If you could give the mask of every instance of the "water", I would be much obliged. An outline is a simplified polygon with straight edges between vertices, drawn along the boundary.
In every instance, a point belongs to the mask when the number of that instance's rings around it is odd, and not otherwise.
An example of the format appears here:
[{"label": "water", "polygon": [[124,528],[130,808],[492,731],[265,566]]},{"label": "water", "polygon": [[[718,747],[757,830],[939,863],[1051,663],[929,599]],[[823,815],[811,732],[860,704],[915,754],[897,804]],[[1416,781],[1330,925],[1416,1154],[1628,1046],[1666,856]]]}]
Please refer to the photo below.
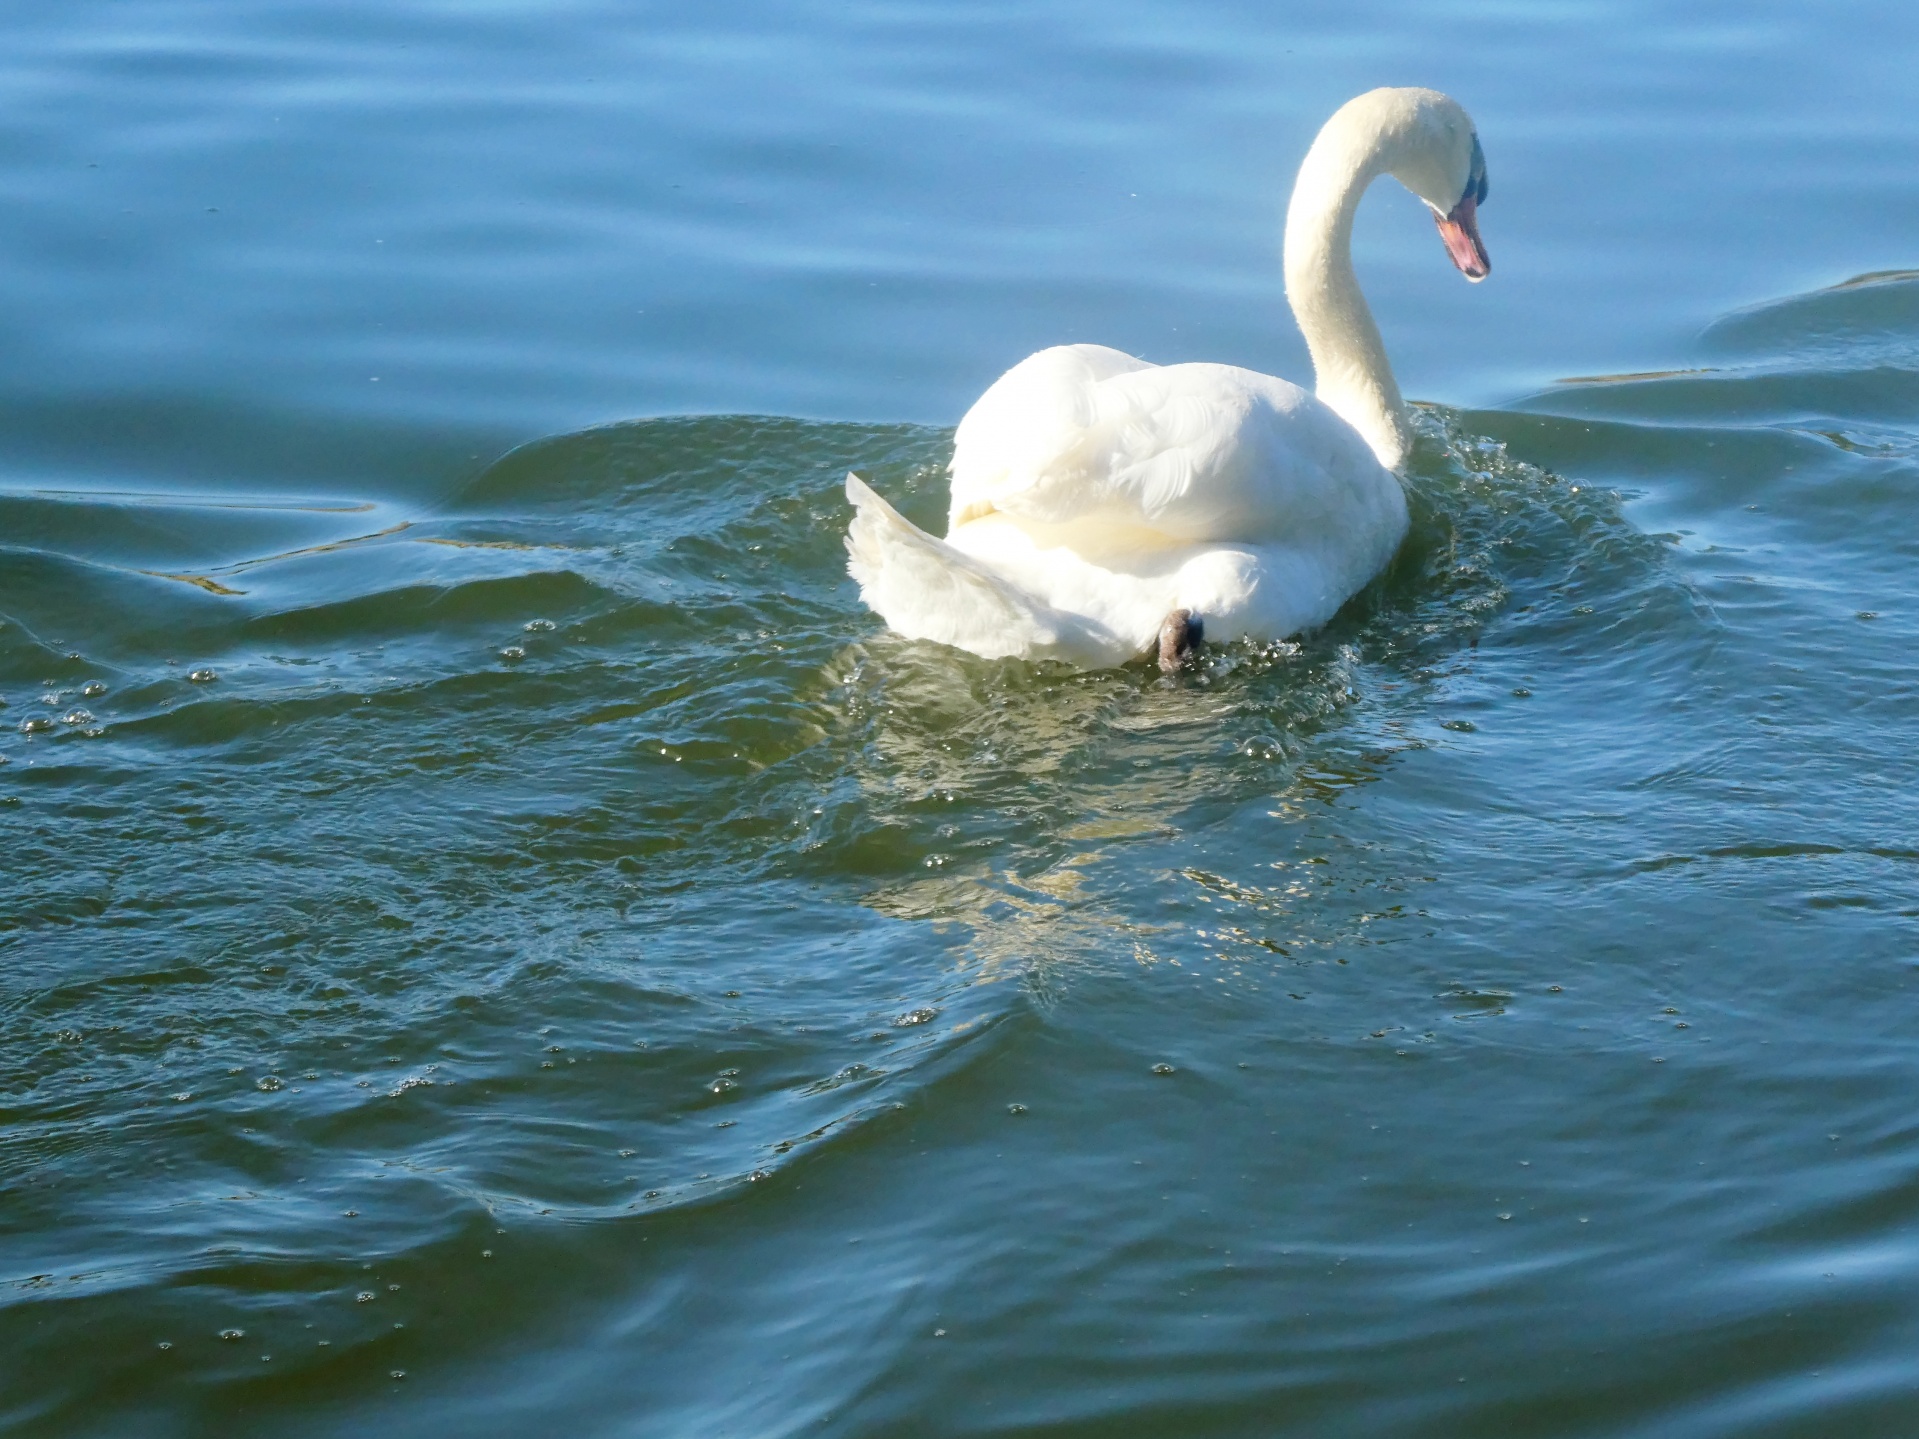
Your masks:
[{"label": "water", "polygon": [[[17,20],[6,58],[0,440],[0,1425],[17,1434],[1905,1435],[1919,1422],[1914,918],[1919,294],[1913,263],[1916,22],[1889,7],[1271,6],[353,6],[78,3]],[[1318,636],[1221,652],[1187,680],[980,662],[884,635],[842,574],[847,467],[932,523],[953,420],[999,369],[1042,343],[1081,339],[1304,374],[1274,255],[1286,181],[1320,119],[1352,92],[1411,80],[1456,92],[1486,139],[1492,282],[1460,285],[1413,201],[1382,188],[1361,212],[1360,269],[1421,422],[1411,539],[1393,570]]]}]

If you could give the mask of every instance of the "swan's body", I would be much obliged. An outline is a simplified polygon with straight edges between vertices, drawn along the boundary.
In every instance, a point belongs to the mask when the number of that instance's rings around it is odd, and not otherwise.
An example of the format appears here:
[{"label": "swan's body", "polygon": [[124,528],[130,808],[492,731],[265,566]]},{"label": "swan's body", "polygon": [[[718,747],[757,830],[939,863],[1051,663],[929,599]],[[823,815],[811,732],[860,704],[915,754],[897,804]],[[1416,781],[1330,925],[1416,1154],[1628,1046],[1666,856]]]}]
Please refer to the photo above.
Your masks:
[{"label": "swan's body", "polygon": [[913,528],[854,476],[846,484],[858,512],[849,539],[853,570],[867,602],[903,634],[947,643],[986,657],[1054,658],[1086,667],[1122,664],[1150,647],[1169,613],[1184,608],[1204,617],[1209,638],[1282,637],[1323,623],[1392,556],[1407,526],[1404,493],[1356,432],[1324,404],[1288,381],[1220,364],[1152,366],[1102,346],[1068,346],[1042,351],[1017,366],[987,391],[962,422],[956,440],[948,537],[942,542]]},{"label": "swan's body", "polygon": [[1350,228],[1360,195],[1377,174],[1391,172],[1432,205],[1455,261],[1474,280],[1486,273],[1473,212],[1486,187],[1471,122],[1452,100],[1429,90],[1378,90],[1349,103],[1324,128],[1303,165],[1289,210],[1285,251],[1288,294],[1315,361],[1319,394],[1261,373],[1220,364],[1156,365],[1092,344],[1056,347],[1031,356],[998,379],[964,417],[956,434],[948,533],[943,541],[913,526],[854,475],[845,484],[857,512],[848,535],[849,568],[866,602],[901,634],[950,644],[985,657],[1053,658],[1089,668],[1124,663],[1159,644],[1163,664],[1182,654],[1202,620],[1208,639],[1281,638],[1323,624],[1392,558],[1408,527],[1404,493],[1394,473],[1410,443],[1405,408],[1350,265]]}]

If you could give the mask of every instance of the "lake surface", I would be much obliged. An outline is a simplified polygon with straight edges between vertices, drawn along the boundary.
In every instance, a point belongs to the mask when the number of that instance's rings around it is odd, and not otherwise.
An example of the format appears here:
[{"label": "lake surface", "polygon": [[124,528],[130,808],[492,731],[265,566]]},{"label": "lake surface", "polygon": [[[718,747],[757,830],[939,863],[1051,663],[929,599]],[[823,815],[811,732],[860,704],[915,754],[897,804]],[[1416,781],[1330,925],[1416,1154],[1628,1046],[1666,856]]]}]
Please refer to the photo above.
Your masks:
[{"label": "lake surface", "polygon": [[[1919,683],[1919,278],[1919,12],[1883,5],[1043,3],[676,6],[75,0],[12,17],[0,114],[0,1050],[0,1431],[23,1435],[1905,1436],[1919,1431]],[[1277,240],[1292,169],[1332,108],[1381,82],[1441,86],[1474,112],[1490,165],[1488,284],[1461,284],[1412,197],[1383,185],[1361,210],[1358,266],[1422,428],[1404,553],[1328,630],[1292,644],[1217,650],[1189,677],[992,664],[884,634],[843,573],[846,469],[936,524],[953,423],[987,382],[1034,347],[1071,340],[1308,375],[1279,285]]]}]

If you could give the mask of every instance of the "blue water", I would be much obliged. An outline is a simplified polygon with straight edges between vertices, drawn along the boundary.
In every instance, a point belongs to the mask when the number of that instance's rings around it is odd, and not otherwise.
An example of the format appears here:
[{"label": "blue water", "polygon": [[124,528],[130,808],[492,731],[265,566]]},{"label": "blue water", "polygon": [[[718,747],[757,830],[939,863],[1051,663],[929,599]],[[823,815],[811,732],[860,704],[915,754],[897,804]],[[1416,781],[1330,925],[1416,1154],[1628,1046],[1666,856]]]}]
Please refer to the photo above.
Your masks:
[{"label": "blue water", "polygon": [[[0,1429],[25,1434],[1907,1435],[1919,1427],[1915,951],[1919,424],[1919,116],[1910,97],[1919,21],[1890,6],[782,6],[77,4],[14,17],[0,149],[0,855]],[[1461,284],[1412,197],[1383,185],[1361,209],[1357,264],[1420,426],[1407,548],[1324,633],[1216,651],[1186,678],[988,663],[885,635],[843,574],[846,469],[935,524],[954,422],[984,385],[1033,348],[1068,340],[1308,374],[1278,280],[1277,241],[1292,169],[1331,109],[1377,83],[1438,85],[1474,113],[1490,165],[1490,282]]]}]

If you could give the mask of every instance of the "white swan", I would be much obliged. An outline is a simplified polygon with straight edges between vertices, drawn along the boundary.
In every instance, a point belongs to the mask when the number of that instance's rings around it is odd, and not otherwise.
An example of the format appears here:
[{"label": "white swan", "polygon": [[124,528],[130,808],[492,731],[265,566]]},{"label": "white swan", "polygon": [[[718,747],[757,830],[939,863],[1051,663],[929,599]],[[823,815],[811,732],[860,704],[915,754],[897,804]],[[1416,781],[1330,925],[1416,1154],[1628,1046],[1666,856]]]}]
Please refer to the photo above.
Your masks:
[{"label": "white swan", "polygon": [[1285,224],[1286,291],[1316,368],[1317,394],[1257,372],[1211,362],[1155,366],[1104,346],[1068,345],[1037,352],[997,380],[964,417],[955,436],[948,535],[942,540],[916,528],[852,473],[845,490],[856,511],[845,542],[863,600],[902,635],[953,645],[984,657],[1051,658],[1090,668],[1120,664],[1156,649],[1162,668],[1177,668],[1201,639],[1280,638],[1323,624],[1392,558],[1407,529],[1406,500],[1396,475],[1412,439],[1404,404],[1352,267],[1349,242],[1359,198],[1377,175],[1391,174],[1431,207],[1453,263],[1474,282],[1491,268],[1475,220],[1488,185],[1473,122],[1454,100],[1430,89],[1378,89],[1346,103],[1323,127],[1298,173]]}]

